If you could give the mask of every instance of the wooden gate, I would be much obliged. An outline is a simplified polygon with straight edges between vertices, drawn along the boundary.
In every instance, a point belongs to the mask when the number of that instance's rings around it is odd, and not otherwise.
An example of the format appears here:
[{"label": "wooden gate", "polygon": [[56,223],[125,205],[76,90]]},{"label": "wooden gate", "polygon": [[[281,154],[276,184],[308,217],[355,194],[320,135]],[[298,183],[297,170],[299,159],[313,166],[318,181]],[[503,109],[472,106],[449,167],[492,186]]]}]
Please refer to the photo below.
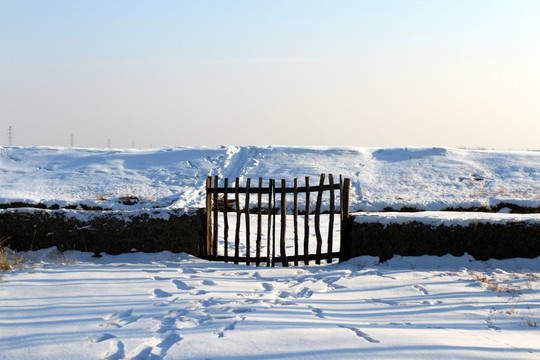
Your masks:
[{"label": "wooden gate", "polygon": [[[297,265],[301,262],[308,266],[310,260],[314,260],[317,265],[323,260],[330,264],[333,259],[346,259],[348,233],[347,228],[347,220],[349,216],[349,197],[350,179],[340,176],[339,183],[334,183],[333,174],[328,175],[328,184],[324,184],[326,175],[321,173],[319,185],[311,186],[309,177],[305,177],[305,185],[298,187],[298,179],[294,179],[293,187],[287,187],[286,179],[282,179],[279,188],[274,179],[270,179],[263,188],[263,178],[258,178],[258,184],[253,186],[249,177],[244,186],[240,186],[240,181],[237,177],[234,186],[230,186],[228,177],[222,180],[224,185],[220,186],[218,177],[208,177],[206,184],[206,236],[202,238],[201,250],[206,259],[238,263],[272,266],[279,262],[286,267],[291,262]],[[328,197],[328,235],[325,253],[322,253],[323,241],[320,221],[323,196],[327,191]],[[333,252],[335,214],[339,214],[340,234],[340,252]],[[299,217],[304,221],[303,254],[299,255],[300,242],[298,224]],[[292,215],[294,234],[293,238],[287,238],[286,224]],[[229,237],[229,216],[235,217],[234,240]],[[310,236],[310,214],[314,214],[315,239]],[[292,195],[293,205],[291,214],[287,214],[287,198]],[[287,256],[286,247],[292,241],[294,245],[294,255]],[[276,254],[276,224],[279,229],[279,255]],[[255,238],[251,237],[251,221],[256,218]],[[314,213],[310,209],[311,204],[310,197],[313,193],[316,197]],[[217,247],[220,239],[220,217],[222,217],[222,246]],[[305,200],[305,207],[300,210],[298,205],[299,198]],[[310,253],[310,241],[316,241],[316,249]],[[245,236],[239,236],[243,217]],[[252,207],[251,194],[255,195],[256,206]],[[339,197],[339,208],[336,209],[336,190]],[[245,248],[245,254],[240,254],[241,243]],[[263,215],[266,216],[266,226],[263,230]],[[229,254],[231,247],[235,247],[233,253]],[[264,245],[263,236],[267,237]]]}]

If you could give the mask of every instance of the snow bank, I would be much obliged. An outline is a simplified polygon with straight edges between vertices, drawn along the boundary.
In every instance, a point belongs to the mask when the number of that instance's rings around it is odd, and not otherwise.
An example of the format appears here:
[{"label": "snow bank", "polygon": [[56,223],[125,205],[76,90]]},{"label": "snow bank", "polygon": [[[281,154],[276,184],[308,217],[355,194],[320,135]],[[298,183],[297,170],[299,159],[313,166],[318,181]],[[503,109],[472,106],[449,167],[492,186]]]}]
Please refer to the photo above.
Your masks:
[{"label": "snow bank", "polygon": [[310,176],[312,184],[316,184],[321,173],[341,174],[352,179],[351,211],[380,211],[386,208],[400,209],[406,207],[424,210],[439,210],[449,208],[487,208],[506,203],[529,208],[540,208],[540,151],[476,151],[447,148],[389,148],[333,147],[281,147],[277,146],[257,147],[217,146],[213,147],[185,147],[151,150],[134,150],[77,149],[42,147],[0,147],[0,204],[19,202],[52,206],[83,206],[117,210],[160,207],[173,209],[204,207],[206,176],[234,179],[238,176],[243,185],[246,178],[287,179],[289,183],[298,176],[302,185],[305,176]]}]

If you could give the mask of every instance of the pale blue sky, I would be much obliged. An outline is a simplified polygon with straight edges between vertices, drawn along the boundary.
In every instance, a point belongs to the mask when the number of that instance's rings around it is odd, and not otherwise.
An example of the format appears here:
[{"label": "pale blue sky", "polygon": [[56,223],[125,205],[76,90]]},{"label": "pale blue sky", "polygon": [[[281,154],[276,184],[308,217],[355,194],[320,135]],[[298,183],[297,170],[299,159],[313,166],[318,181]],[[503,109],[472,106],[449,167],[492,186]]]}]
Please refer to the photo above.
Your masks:
[{"label": "pale blue sky", "polygon": [[13,145],[69,146],[72,133],[76,147],[106,147],[109,138],[113,147],[155,147],[214,144],[402,146],[431,145],[500,148],[540,148],[540,1],[498,1],[494,0],[414,1],[397,0],[357,1],[135,1],[90,1],[0,0],[0,131],[6,135],[0,145],[6,145],[8,125],[14,129]]}]

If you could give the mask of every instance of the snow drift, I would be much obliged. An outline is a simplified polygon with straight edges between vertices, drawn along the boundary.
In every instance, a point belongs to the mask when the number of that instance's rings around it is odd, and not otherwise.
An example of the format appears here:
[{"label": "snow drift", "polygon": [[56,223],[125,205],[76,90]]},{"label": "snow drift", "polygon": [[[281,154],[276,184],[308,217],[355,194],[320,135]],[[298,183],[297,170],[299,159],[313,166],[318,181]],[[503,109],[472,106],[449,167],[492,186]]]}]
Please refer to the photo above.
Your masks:
[{"label": "snow drift", "polygon": [[283,147],[273,146],[259,147],[218,146],[214,147],[185,147],[151,150],[135,150],[78,149],[43,147],[0,147],[0,204],[41,204],[47,207],[89,207],[118,210],[124,209],[165,208],[175,209],[204,207],[205,181],[207,176],[239,178],[243,184],[246,178],[283,179],[290,181],[298,177],[302,183],[304,176],[310,176],[312,183],[317,183],[320,173],[342,174],[352,179],[351,211],[379,211],[390,208],[397,210],[404,208],[423,210],[440,210],[450,208],[493,208],[500,204],[510,204],[531,208],[540,208],[540,151],[477,151],[448,148],[425,148],[299,147]]}]

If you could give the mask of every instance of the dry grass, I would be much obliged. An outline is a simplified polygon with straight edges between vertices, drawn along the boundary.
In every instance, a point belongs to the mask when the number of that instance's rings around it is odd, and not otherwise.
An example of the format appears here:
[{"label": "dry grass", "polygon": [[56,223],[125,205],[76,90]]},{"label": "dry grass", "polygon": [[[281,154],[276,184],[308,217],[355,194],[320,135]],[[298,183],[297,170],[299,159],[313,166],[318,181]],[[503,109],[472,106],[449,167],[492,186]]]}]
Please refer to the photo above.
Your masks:
[{"label": "dry grass", "polygon": [[519,276],[516,272],[512,271],[511,276],[513,280],[518,281],[519,284],[502,284],[482,273],[473,273],[474,279],[486,285],[487,289],[501,293],[507,293],[511,297],[508,302],[512,303],[511,307],[504,311],[505,316],[506,315],[520,318],[520,323],[525,326],[534,328],[538,327],[536,312],[532,310],[529,305],[523,306],[524,305],[519,306],[523,294],[531,291],[536,291],[537,287],[536,286],[540,280],[540,275],[532,273],[528,273],[523,276]]},{"label": "dry grass", "polygon": [[24,265],[24,260],[22,256],[16,255],[18,254],[5,246],[6,243],[9,239],[9,237],[2,237],[0,240],[0,272],[8,271],[15,268],[22,269]]},{"label": "dry grass", "polygon": [[500,293],[504,292],[509,294],[513,296],[519,296],[522,294],[521,289],[513,287],[512,285],[506,284],[501,284],[494,281],[488,278],[486,274],[474,273],[474,276],[476,280],[485,284],[487,288],[493,291]]}]

